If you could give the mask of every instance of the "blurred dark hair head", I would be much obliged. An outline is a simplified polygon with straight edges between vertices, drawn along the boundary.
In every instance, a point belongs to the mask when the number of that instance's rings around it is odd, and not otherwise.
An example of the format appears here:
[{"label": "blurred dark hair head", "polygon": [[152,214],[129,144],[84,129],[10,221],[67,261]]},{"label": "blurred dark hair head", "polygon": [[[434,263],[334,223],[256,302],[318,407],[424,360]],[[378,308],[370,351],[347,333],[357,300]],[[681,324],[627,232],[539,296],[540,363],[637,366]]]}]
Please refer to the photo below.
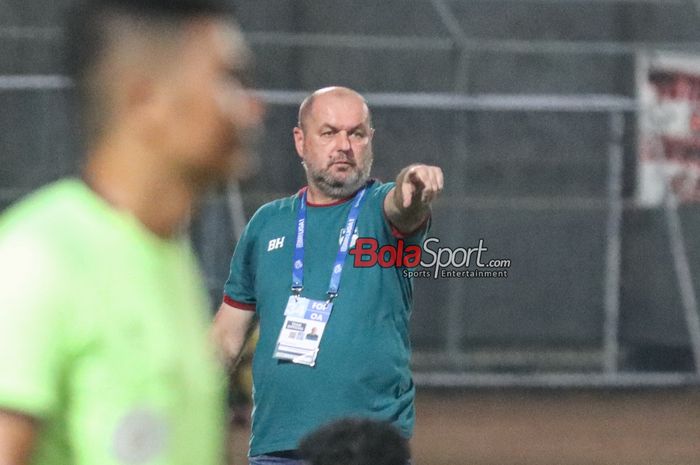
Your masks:
[{"label": "blurred dark hair head", "polygon": [[324,426],[304,437],[299,445],[299,455],[311,465],[406,465],[410,457],[410,453],[407,439],[394,427],[389,423],[366,419],[342,419]]},{"label": "blurred dark hair head", "polygon": [[137,35],[145,40],[159,39],[172,42],[185,23],[196,19],[209,18],[233,20],[234,10],[231,0],[77,0],[66,10],[65,23],[65,68],[75,85],[78,111],[86,139],[94,138],[102,129],[109,106],[104,90],[109,76],[100,73],[102,65],[109,59],[110,52],[127,38]]}]

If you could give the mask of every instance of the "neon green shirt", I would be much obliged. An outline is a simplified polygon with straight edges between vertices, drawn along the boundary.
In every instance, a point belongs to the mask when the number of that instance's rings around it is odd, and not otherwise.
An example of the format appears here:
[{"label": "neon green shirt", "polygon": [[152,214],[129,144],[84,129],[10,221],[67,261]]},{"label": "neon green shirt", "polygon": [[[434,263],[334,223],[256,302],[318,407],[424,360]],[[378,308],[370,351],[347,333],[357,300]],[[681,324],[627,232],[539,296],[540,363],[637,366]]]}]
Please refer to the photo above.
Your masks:
[{"label": "neon green shirt", "polygon": [[4,213],[0,221],[0,408],[22,412],[41,420],[33,464],[110,465],[114,464],[183,465],[213,465],[222,463],[224,431],[223,414],[223,381],[206,340],[206,301],[193,256],[185,241],[168,241],[157,237],[130,216],[113,209],[78,180],[64,180],[40,190]]}]

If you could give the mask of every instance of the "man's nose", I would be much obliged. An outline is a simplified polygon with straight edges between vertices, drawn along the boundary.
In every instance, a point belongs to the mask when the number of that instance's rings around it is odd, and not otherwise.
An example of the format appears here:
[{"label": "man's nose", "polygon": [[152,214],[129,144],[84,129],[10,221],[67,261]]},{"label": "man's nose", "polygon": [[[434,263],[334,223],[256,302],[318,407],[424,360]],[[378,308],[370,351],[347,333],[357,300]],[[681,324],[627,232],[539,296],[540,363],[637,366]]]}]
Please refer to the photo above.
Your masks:
[{"label": "man's nose", "polygon": [[340,151],[348,152],[351,148],[350,139],[350,134],[346,131],[338,131],[336,136],[336,140],[337,146]]},{"label": "man's nose", "polygon": [[245,126],[252,128],[256,128],[261,126],[266,110],[265,105],[260,97],[248,91],[246,95],[245,104],[245,111],[242,112],[246,119]]}]

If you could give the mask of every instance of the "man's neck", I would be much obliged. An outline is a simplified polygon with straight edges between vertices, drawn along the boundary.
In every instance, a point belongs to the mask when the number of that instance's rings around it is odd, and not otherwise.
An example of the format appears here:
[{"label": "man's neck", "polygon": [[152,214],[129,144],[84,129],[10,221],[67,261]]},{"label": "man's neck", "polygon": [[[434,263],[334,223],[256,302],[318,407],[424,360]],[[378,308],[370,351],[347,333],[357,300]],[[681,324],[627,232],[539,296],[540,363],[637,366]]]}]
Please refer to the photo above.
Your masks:
[{"label": "man's neck", "polygon": [[331,195],[323,191],[309,181],[307,191],[307,203],[320,206],[325,205],[330,205],[342,202],[351,198],[362,188],[362,186],[347,195],[336,195],[338,196]]},{"label": "man's neck", "polygon": [[307,190],[307,202],[312,204],[319,205],[326,205],[338,202],[341,198],[330,196],[323,192],[313,185],[314,184],[309,183]]},{"label": "man's neck", "polygon": [[116,209],[130,213],[148,229],[158,236],[168,238],[177,235],[190,217],[196,196],[195,190],[181,179],[177,179],[163,164],[146,155],[138,157],[138,150],[126,151],[124,146],[107,146],[90,154],[84,172],[84,179],[98,195],[102,197]]}]

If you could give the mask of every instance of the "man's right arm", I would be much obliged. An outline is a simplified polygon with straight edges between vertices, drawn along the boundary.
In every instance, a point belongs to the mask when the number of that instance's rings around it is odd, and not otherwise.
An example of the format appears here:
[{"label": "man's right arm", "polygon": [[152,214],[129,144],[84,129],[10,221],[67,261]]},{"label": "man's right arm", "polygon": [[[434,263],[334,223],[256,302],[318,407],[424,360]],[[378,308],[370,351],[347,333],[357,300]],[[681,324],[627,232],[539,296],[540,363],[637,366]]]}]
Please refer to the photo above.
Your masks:
[{"label": "man's right arm", "polygon": [[35,436],[37,429],[36,421],[32,418],[22,414],[0,409],[0,464],[5,465],[26,465],[30,463],[30,459]]},{"label": "man's right arm", "polygon": [[212,335],[219,357],[226,367],[229,374],[236,365],[246,340],[251,323],[254,315],[254,311],[244,309],[233,306],[223,301],[218,311],[213,322]]},{"label": "man's right arm", "polygon": [[16,227],[5,234],[0,242],[0,294],[2,302],[0,309],[0,409],[0,465],[26,465],[30,463],[39,437],[43,416],[59,408],[57,397],[59,378],[64,372],[65,342],[64,329],[70,320],[67,289],[57,270],[66,272],[56,251],[34,234],[31,228]]}]

